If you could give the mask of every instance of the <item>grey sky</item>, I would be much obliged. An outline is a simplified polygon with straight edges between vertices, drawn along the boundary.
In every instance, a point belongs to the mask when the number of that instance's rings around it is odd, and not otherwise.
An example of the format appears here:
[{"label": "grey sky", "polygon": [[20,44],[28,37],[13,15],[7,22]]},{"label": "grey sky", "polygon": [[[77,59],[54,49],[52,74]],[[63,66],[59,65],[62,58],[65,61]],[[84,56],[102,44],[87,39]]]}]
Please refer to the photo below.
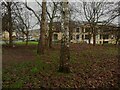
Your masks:
[{"label": "grey sky", "polygon": [[[41,11],[41,7],[37,4],[35,0],[14,0],[17,1],[23,1],[23,2],[27,1],[29,6],[36,11],[38,11],[36,12],[40,14],[39,10],[40,11]],[[82,1],[90,2],[91,1],[97,1],[97,2],[102,0],[69,0],[71,5],[75,3],[78,3]],[[80,16],[82,15],[74,13],[73,17],[75,17],[75,20],[84,21],[85,21],[85,18],[82,14],[83,17]],[[33,14],[31,18],[29,15],[30,19],[29,21],[30,21],[32,26],[36,24],[38,22],[35,16]],[[112,2],[116,2],[120,0],[104,0],[107,1]],[[118,23],[118,18],[117,18],[112,22],[117,23]],[[40,25],[37,25],[33,28],[37,28],[36,29],[41,27],[38,26]],[[41,4],[42,0],[41,0],[36,0],[39,1]],[[47,2],[51,2],[51,0],[47,0]],[[61,1],[59,0],[53,0],[56,1]],[[105,19],[105,18],[106,17],[102,18]],[[30,12],[29,10],[28,12]],[[5,0],[3,0],[3,1],[4,1]],[[9,0],[10,1],[12,0]],[[8,0],[7,0],[7,1],[8,1]]]},{"label": "grey sky", "polygon": [[[73,14],[73,17],[75,17],[75,20],[78,20],[78,21],[85,21],[86,19],[85,19],[84,15],[81,14],[81,15],[77,13],[75,13]],[[41,8],[40,8],[40,6],[38,6],[38,4],[36,2],[29,2],[29,6],[35,10],[37,11],[40,11]],[[32,21],[32,26],[34,24],[37,22],[37,19],[34,16],[31,18],[31,21]],[[114,24],[117,24],[118,23],[118,18],[117,18],[113,21]],[[72,4],[77,4],[81,2],[72,2],[70,3],[72,5]],[[101,20],[105,20],[107,18],[107,16],[106,17],[102,17]],[[36,27],[33,28],[39,28],[39,25],[36,26]],[[114,5],[110,7],[113,8],[114,7]],[[78,0],[74,0],[74,1],[78,1]],[[83,16],[81,17],[81,16]],[[80,0],[79,1],[80,1]],[[92,0],[93,1],[93,0]],[[112,0],[111,1],[112,1]],[[79,6],[79,5],[78,5]],[[77,6],[76,6],[77,7]],[[109,8],[110,9],[110,8]]]},{"label": "grey sky", "polygon": [[[99,2],[103,0],[67,0],[70,2],[82,2],[80,1],[89,2],[94,2],[92,1]],[[105,0],[105,2],[118,2],[120,0]],[[28,3],[29,2],[35,2],[35,0],[27,0]],[[26,0],[12,0],[15,1],[20,1],[25,2]],[[63,1],[61,0],[53,0],[57,2]],[[51,2],[51,0],[46,0],[47,2]],[[37,0],[40,2],[42,2],[42,0]],[[6,0],[9,1],[11,0]],[[62,0],[64,1],[66,0]]]}]

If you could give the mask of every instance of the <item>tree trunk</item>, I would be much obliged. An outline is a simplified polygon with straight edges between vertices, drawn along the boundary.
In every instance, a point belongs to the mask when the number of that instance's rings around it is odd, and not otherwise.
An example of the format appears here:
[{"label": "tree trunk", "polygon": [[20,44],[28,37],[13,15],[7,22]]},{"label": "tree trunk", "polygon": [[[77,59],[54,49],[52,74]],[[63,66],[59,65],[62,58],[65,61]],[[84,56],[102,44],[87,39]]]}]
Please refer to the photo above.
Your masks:
[{"label": "tree trunk", "polygon": [[94,26],[93,28],[93,46],[97,45],[96,44],[96,32]]},{"label": "tree trunk", "polygon": [[116,39],[116,44],[117,46],[117,42],[118,42]]},{"label": "tree trunk", "polygon": [[68,5],[68,1],[66,0],[67,1],[63,1],[62,4],[62,26],[61,24],[62,28],[62,32],[63,34],[61,42],[61,47],[60,56],[60,60],[59,71],[65,73],[69,73],[70,71],[69,63],[70,59],[69,43],[69,14]]},{"label": "tree trunk", "polygon": [[49,38],[49,48],[52,48],[52,35],[53,35],[51,31],[49,34],[50,35]]},{"label": "tree trunk", "polygon": [[28,44],[28,32],[26,35],[26,47]]},{"label": "tree trunk", "polygon": [[97,45],[96,44],[96,36],[94,32],[93,34],[93,46]]},{"label": "tree trunk", "polygon": [[52,48],[52,31],[53,21],[52,19],[49,25],[49,48]]},{"label": "tree trunk", "polygon": [[13,42],[12,35],[12,29],[11,31],[9,27],[9,46],[13,46]]},{"label": "tree trunk", "polygon": [[12,23],[11,10],[12,12],[11,7],[11,2],[7,2],[8,6],[8,8],[7,6],[9,18],[8,18],[9,30],[8,28],[9,36],[9,46],[12,46],[13,45],[12,32]]},{"label": "tree trunk", "polygon": [[91,35],[89,31],[89,45],[91,40]]},{"label": "tree trunk", "polygon": [[46,24],[46,0],[43,0],[42,3],[42,12],[41,19],[41,23],[40,27],[41,25],[40,33],[40,37],[38,43],[38,47],[37,52],[39,55],[44,54],[45,44],[45,38]]},{"label": "tree trunk", "polygon": [[22,40],[24,43],[24,34],[23,32]]}]

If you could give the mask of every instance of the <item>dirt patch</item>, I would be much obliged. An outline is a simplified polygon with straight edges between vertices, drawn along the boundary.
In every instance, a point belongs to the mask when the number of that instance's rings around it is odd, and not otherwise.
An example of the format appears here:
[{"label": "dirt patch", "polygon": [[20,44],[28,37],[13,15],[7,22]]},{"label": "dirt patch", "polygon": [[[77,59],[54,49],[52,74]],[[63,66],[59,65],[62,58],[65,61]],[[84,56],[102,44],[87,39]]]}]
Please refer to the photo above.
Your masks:
[{"label": "dirt patch", "polygon": [[34,52],[32,51],[35,50],[36,52],[36,46],[26,46],[22,45],[24,46],[17,46],[13,47],[3,46],[2,49],[2,57],[3,65],[9,63],[18,62],[18,63],[26,61],[34,61],[36,58],[36,56]]}]

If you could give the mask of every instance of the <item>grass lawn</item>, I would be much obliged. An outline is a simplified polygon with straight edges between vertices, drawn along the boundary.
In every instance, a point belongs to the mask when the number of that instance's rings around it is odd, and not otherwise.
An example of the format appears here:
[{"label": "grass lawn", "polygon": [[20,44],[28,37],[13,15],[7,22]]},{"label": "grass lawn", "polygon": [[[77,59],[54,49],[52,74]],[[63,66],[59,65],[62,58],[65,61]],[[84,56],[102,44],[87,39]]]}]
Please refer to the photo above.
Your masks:
[{"label": "grass lawn", "polygon": [[[28,45],[37,45],[39,43],[36,41],[30,41],[29,40]],[[25,40],[24,42],[15,42],[15,44],[20,45],[25,45],[26,44]]]},{"label": "grass lawn", "polygon": [[47,49],[45,55],[40,56],[36,54],[37,45],[33,43],[26,47],[25,45],[21,44],[17,45],[13,48],[7,47],[8,46],[3,46],[2,52],[3,58],[3,88],[44,88],[42,87],[49,88],[59,87],[66,88],[70,88],[68,87],[75,88],[79,88],[77,87],[86,88],[100,88],[100,87],[104,88],[108,87],[109,88],[114,87],[118,87],[117,83],[118,81],[117,74],[118,76],[118,61],[117,59],[118,51],[115,45],[111,45],[107,46],[108,45],[102,46],[98,45],[94,47],[92,45],[80,44],[71,44],[70,48],[71,56],[70,65],[71,73],[68,74],[62,73],[57,72],[59,64],[60,46],[55,44],[53,49]]}]

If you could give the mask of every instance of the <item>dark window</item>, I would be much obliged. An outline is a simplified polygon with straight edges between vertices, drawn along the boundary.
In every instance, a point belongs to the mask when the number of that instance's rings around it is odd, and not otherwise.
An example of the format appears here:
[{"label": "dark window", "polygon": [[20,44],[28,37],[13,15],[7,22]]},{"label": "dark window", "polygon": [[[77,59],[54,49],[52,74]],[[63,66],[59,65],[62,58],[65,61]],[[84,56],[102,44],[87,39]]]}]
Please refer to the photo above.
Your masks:
[{"label": "dark window", "polygon": [[54,34],[54,40],[58,40],[58,34]]},{"label": "dark window", "polygon": [[72,40],[73,38],[71,35],[70,39]]},{"label": "dark window", "polygon": [[84,28],[82,26],[82,34],[84,32]]},{"label": "dark window", "polygon": [[102,39],[102,35],[100,35],[100,39]]},{"label": "dark window", "polygon": [[85,31],[86,33],[89,32],[89,28],[85,28]]},{"label": "dark window", "polygon": [[82,40],[84,40],[84,35],[82,35]]},{"label": "dark window", "polygon": [[76,39],[78,40],[79,39],[79,35],[76,35]]},{"label": "dark window", "polygon": [[89,39],[89,35],[85,35],[85,39]]},{"label": "dark window", "polygon": [[109,35],[103,35],[103,39],[108,39],[109,37]]},{"label": "dark window", "polygon": [[79,28],[76,28],[76,32],[79,33]]},{"label": "dark window", "polygon": [[103,41],[103,44],[107,44],[109,42],[107,41]]}]

